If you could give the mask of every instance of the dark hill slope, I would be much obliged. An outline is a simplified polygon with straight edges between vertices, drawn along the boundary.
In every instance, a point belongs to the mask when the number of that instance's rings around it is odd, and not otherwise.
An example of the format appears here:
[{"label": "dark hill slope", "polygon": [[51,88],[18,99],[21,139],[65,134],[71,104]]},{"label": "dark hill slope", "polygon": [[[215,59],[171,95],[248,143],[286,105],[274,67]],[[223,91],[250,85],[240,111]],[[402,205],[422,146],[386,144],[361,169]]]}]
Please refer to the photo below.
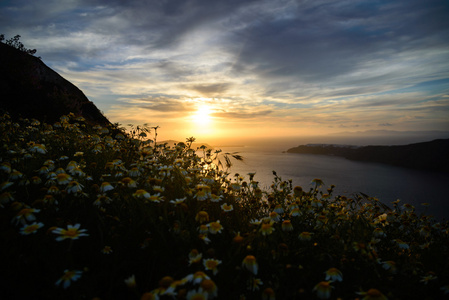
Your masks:
[{"label": "dark hill slope", "polygon": [[48,122],[55,122],[61,115],[73,112],[75,115],[84,117],[88,123],[104,125],[111,123],[107,119],[92,102],[88,100],[81,90],[44,64],[40,59],[0,42],[0,99],[1,109],[8,111],[11,115],[37,119]]},{"label": "dark hill slope", "polygon": [[394,146],[365,146],[361,147],[334,145],[303,145],[293,148],[287,150],[288,153],[300,153],[319,154],[341,156],[353,160],[375,162],[384,163],[404,167],[449,172],[449,139],[439,139],[434,141]]}]

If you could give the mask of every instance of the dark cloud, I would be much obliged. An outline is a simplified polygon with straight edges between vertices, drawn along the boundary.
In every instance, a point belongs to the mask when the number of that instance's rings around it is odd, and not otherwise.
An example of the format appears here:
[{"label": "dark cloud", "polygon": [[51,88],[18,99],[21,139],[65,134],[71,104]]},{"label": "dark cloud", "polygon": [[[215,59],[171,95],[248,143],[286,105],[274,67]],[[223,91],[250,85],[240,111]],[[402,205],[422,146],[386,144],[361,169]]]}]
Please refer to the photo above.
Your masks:
[{"label": "dark cloud", "polygon": [[218,97],[228,90],[232,85],[233,84],[225,83],[217,83],[213,84],[208,84],[194,85],[186,88],[198,92],[204,96],[205,97]]},{"label": "dark cloud", "polygon": [[449,5],[441,1],[407,1],[390,2],[382,1],[360,3],[352,1],[328,1],[296,2],[297,5],[291,6],[288,18],[280,18],[268,13],[260,15],[256,21],[248,22],[249,26],[236,32],[234,42],[242,44],[242,48],[239,54],[238,61],[234,66],[236,72],[248,72],[257,74],[268,79],[277,78],[295,78],[299,81],[312,82],[323,82],[323,84],[333,84],[330,81],[355,71],[371,61],[384,64],[398,60],[409,51],[432,48],[443,49],[449,45],[449,17]]},{"label": "dark cloud", "polygon": [[136,106],[142,108],[156,111],[161,112],[178,113],[191,112],[196,110],[192,106],[186,103],[179,99],[173,98],[169,96],[159,95],[152,96],[148,96],[144,98],[132,98],[126,99],[122,105],[131,106]]}]

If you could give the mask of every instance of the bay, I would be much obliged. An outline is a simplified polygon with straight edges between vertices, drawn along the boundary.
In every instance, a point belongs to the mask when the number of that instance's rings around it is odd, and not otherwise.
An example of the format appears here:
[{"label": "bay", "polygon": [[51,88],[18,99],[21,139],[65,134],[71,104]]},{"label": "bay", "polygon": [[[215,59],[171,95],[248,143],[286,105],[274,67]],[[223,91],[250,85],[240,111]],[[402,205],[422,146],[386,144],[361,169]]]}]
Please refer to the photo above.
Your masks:
[{"label": "bay", "polygon": [[[331,185],[335,185],[333,196],[342,195],[350,197],[357,193],[363,193],[376,198],[391,207],[391,201],[401,200],[400,204],[409,203],[415,207],[417,214],[423,213],[433,215],[438,221],[449,220],[449,174],[398,167],[377,163],[353,161],[340,157],[321,155],[290,153],[284,153],[278,150],[268,149],[263,149],[259,147],[246,146],[244,147],[222,147],[223,152],[236,153],[243,156],[243,161],[232,160],[233,164],[230,170],[231,178],[236,172],[249,180],[248,173],[256,173],[255,179],[263,189],[267,190],[273,181],[273,170],[284,180],[292,180],[294,186],[298,185],[307,190],[312,187],[311,182],[314,178],[322,179],[325,185],[323,192]],[[423,206],[422,203],[429,203],[431,206]]]}]

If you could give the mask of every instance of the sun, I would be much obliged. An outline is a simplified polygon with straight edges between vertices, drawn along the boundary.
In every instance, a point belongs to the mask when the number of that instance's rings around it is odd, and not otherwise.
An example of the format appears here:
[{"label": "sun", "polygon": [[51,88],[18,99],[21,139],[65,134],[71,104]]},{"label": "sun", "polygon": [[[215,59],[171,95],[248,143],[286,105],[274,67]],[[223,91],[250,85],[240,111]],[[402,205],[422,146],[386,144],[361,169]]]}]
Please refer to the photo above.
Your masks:
[{"label": "sun", "polygon": [[207,106],[199,106],[197,110],[193,116],[193,121],[198,125],[206,125],[210,124],[212,120],[211,113],[211,109]]}]

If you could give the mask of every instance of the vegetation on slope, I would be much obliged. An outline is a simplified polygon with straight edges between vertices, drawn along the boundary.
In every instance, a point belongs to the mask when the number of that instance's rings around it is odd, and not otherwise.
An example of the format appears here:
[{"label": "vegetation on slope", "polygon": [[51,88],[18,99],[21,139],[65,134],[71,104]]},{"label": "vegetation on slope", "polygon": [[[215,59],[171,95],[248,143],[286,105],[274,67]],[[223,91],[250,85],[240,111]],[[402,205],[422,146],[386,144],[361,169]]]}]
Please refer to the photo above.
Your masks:
[{"label": "vegetation on slope", "polygon": [[259,188],[254,174],[230,176],[227,171],[230,155],[204,148],[192,149],[193,137],[173,147],[145,140],[148,130],[136,126],[130,134],[118,128],[88,125],[82,118],[67,114],[51,125],[32,119],[12,120],[8,114],[0,116],[0,236],[2,265],[0,294],[5,299],[169,299],[405,299],[440,299],[449,293],[449,231],[447,222],[438,223],[427,215],[418,216],[411,205],[395,202],[392,211],[377,199],[358,194],[351,198],[332,195],[333,186],[324,189],[322,180],[312,179],[311,189],[294,187],[274,174],[273,186],[264,192]]},{"label": "vegetation on slope", "polygon": [[20,36],[16,36],[5,43],[2,42],[2,35],[0,35],[0,88],[2,92],[0,99],[1,108],[7,111],[14,116],[20,116],[28,118],[36,118],[40,120],[45,120],[50,123],[57,122],[60,116],[71,112],[83,116],[88,123],[105,125],[110,124],[109,120],[103,115],[93,102],[88,99],[80,89],[65,79],[56,72],[44,64],[39,58],[32,56],[34,50],[26,49],[19,40]]}]

